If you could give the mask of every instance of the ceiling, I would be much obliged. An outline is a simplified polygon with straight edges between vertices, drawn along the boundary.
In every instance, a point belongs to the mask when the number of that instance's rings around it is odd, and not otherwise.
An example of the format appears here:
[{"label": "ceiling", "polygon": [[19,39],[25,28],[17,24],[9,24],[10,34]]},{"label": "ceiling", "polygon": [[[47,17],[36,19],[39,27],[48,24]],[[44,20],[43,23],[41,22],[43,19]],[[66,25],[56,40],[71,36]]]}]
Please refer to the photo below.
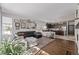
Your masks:
[{"label": "ceiling", "polygon": [[73,3],[1,3],[2,11],[3,13],[13,16],[18,16],[30,19],[34,20],[38,20],[46,22],[52,22],[61,21],[73,19],[75,14],[75,10],[77,9],[77,4]]}]

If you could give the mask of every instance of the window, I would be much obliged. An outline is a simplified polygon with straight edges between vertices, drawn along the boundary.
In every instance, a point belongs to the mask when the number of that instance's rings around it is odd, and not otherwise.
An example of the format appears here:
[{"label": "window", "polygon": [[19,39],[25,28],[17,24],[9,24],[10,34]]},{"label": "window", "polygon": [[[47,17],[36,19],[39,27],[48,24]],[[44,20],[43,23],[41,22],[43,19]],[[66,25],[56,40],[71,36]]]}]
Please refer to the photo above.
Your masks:
[{"label": "window", "polygon": [[12,35],[12,18],[7,17],[3,16],[2,17],[2,38],[5,39],[11,39]]}]

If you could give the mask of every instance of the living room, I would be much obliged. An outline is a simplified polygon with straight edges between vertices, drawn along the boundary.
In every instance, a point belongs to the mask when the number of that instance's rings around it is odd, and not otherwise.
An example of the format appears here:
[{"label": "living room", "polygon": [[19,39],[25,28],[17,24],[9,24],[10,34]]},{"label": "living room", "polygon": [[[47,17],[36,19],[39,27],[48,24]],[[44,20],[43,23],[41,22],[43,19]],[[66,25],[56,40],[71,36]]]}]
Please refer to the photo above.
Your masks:
[{"label": "living room", "polygon": [[18,53],[22,55],[75,55],[79,54],[79,40],[78,42],[79,38],[78,39],[79,35],[78,28],[79,24],[78,26],[79,19],[78,21],[79,17],[79,4],[75,3],[0,3],[0,37],[1,41],[13,41],[11,42],[18,41],[14,43],[16,43],[16,44],[20,42],[20,43],[24,43],[25,45],[21,47],[26,48],[27,49],[23,49],[22,53],[18,52],[17,53],[8,51],[10,52],[0,53],[0,54],[7,55],[18,55]]}]

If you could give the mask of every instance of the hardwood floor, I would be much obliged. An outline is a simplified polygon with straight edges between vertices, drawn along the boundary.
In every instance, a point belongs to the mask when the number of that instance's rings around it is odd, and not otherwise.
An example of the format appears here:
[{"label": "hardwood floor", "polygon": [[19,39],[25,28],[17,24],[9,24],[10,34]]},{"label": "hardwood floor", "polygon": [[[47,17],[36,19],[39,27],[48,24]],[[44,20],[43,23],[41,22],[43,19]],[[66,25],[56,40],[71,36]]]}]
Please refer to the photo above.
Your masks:
[{"label": "hardwood floor", "polygon": [[77,53],[77,46],[75,42],[73,41],[66,40],[60,39],[55,39],[55,40],[49,43],[38,51],[36,54],[37,55],[76,55]]}]

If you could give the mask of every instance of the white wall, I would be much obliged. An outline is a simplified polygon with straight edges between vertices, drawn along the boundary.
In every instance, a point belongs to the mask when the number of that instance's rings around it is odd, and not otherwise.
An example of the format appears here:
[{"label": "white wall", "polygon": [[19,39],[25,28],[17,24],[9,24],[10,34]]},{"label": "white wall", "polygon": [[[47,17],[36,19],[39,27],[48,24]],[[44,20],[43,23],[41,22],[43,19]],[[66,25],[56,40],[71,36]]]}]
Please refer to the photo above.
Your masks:
[{"label": "white wall", "polygon": [[0,13],[0,40],[1,38],[1,11]]},{"label": "white wall", "polygon": [[[75,28],[75,35],[76,41],[77,43],[77,39],[78,29]],[[78,24],[79,20],[75,20],[75,26]]]},{"label": "white wall", "polygon": [[[75,36],[78,49],[78,55],[79,53],[79,27],[77,30],[75,27]],[[79,18],[79,4],[77,7],[78,12],[76,18]],[[78,19],[76,20],[75,21],[75,26],[79,23],[79,19]],[[78,36],[78,37],[77,38],[77,36]],[[77,39],[78,39],[78,40],[77,41]]]},{"label": "white wall", "polygon": [[0,41],[1,39],[2,32],[1,29],[2,31],[1,24],[1,7],[0,9]]},{"label": "white wall", "polygon": [[1,11],[0,13],[0,40],[1,38]]},{"label": "white wall", "polygon": [[41,21],[35,21],[37,25],[37,28],[35,28],[39,31],[41,31],[44,27],[45,25],[46,27],[46,23]]},{"label": "white wall", "polygon": [[[13,22],[12,26],[13,24],[13,35],[16,35],[14,34],[20,31],[42,31],[44,27],[45,25],[46,27],[46,23],[42,21],[38,20],[40,21],[34,20],[33,21],[35,24],[36,22],[36,26],[37,25],[35,29],[31,29],[23,28],[25,29],[21,28],[21,25],[20,27],[17,31],[15,28],[15,23],[13,18],[12,24]],[[27,19],[23,19],[23,21],[25,21],[27,25],[26,26],[26,27],[29,26],[29,24],[27,24]],[[23,18],[20,18],[18,20],[19,23],[21,21],[19,20]],[[16,18],[15,17],[15,19],[16,19]],[[20,23],[20,24],[21,24],[22,23]],[[30,25],[30,26],[31,26],[32,25]]]},{"label": "white wall", "polygon": [[[79,29],[75,29],[75,36],[76,40],[75,40],[77,44],[78,50],[78,55],[79,53]],[[75,21],[75,26],[79,23],[79,19],[78,19],[76,20]],[[78,36],[78,42],[77,39],[77,34]]]}]

